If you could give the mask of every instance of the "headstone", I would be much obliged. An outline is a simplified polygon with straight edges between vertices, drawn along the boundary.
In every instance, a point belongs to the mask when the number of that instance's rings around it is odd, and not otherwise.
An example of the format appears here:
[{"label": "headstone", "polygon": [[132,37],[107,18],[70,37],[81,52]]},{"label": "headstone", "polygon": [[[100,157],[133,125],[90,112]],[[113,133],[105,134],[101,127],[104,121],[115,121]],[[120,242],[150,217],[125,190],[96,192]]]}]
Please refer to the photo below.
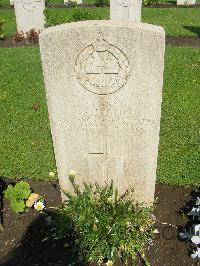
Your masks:
[{"label": "headstone", "polygon": [[124,193],[129,187],[134,187],[136,200],[150,203],[154,200],[154,196],[161,110],[165,38],[163,28],[151,25],[131,22],[123,24],[112,21],[87,21],[66,24],[46,29],[40,35],[40,47],[51,127],[59,180],[61,188],[69,190],[71,186],[67,174],[72,170],[77,171],[77,179],[80,184],[84,181],[88,183],[96,182],[102,185],[113,180],[120,193]]},{"label": "headstone", "polygon": [[35,29],[37,31],[41,31],[44,29],[45,19],[43,12],[44,12],[45,6],[45,0],[14,0],[14,4],[16,20],[17,24],[17,31],[21,33],[21,31],[25,33],[31,30],[31,29]]},{"label": "headstone", "polygon": [[110,0],[110,18],[111,20],[126,21],[141,22],[141,16],[142,0]]},{"label": "headstone", "polygon": [[80,4],[82,4],[82,0],[70,0],[72,1],[68,0],[64,0],[64,4],[70,4],[70,2],[75,3],[79,5]]},{"label": "headstone", "polygon": [[196,0],[177,0],[177,5],[195,5],[196,4]]}]

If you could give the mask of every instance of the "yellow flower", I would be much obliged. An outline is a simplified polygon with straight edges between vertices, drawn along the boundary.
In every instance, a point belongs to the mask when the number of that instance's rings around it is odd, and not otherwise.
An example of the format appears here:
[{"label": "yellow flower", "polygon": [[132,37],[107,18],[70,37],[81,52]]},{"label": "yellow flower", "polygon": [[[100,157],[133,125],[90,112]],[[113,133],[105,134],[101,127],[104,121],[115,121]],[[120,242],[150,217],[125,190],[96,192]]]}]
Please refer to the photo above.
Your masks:
[{"label": "yellow flower", "polygon": [[49,177],[54,178],[56,174],[53,172],[49,172]]},{"label": "yellow flower", "polygon": [[37,202],[37,201],[39,198],[40,197],[39,194],[33,193],[32,192],[26,202],[26,206],[28,207],[32,207],[35,202]]},{"label": "yellow flower", "polygon": [[70,177],[75,177],[76,176],[76,172],[73,170],[71,170],[69,174]]},{"label": "yellow flower", "polygon": [[112,266],[113,264],[114,263],[110,260],[108,260],[106,264],[106,266]]},{"label": "yellow flower", "polygon": [[34,204],[34,208],[39,211],[42,211],[45,207],[44,203],[39,201]]}]

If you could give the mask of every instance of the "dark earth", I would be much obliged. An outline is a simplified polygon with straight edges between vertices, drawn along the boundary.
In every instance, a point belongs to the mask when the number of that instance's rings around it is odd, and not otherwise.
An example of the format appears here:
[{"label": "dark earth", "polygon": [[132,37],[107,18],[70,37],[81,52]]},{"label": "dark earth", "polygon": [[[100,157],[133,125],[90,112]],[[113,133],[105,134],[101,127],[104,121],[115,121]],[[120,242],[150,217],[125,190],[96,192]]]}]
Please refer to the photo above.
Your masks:
[{"label": "dark earth", "polygon": [[[70,247],[66,240],[55,240],[47,237],[50,229],[46,222],[45,215],[41,214],[34,210],[24,214],[14,214],[10,208],[7,200],[3,200],[3,208],[2,213],[4,230],[0,232],[0,265],[5,266],[46,266],[50,265],[55,266],[80,265],[71,254]],[[147,247],[145,254],[151,266],[187,266],[200,265],[198,261],[191,259],[189,254],[190,250],[187,243],[178,239],[178,234],[188,222],[190,220],[182,213],[187,213],[199,192],[198,188],[186,187],[179,187],[164,185],[156,185],[156,192],[155,196],[156,200],[155,209],[154,213],[156,217],[156,227],[159,233],[151,246]],[[59,187],[56,183],[33,181],[28,181],[32,189],[45,197],[46,201],[47,211],[48,215],[53,215],[53,208],[61,203]],[[7,184],[12,181],[8,181],[3,184],[5,189]],[[136,265],[142,265],[139,261]],[[120,263],[115,265],[121,265]]]}]

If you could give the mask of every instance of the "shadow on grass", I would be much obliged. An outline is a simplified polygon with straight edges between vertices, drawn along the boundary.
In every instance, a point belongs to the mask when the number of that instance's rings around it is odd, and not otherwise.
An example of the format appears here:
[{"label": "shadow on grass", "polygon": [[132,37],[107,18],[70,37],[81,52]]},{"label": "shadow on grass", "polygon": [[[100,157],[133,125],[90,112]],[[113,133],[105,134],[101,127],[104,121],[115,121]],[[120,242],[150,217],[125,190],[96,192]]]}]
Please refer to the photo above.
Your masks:
[{"label": "shadow on grass", "polygon": [[48,223],[47,217],[55,217],[55,213],[48,211],[47,215],[42,214],[34,221],[29,225],[20,244],[14,249],[4,258],[0,264],[2,266],[39,266],[44,266],[48,265],[55,266],[62,266],[73,265],[79,266],[86,265],[80,262],[77,256],[78,252],[74,252],[72,242],[66,239],[54,239],[53,237],[49,237],[52,233],[52,227]]},{"label": "shadow on grass", "polygon": [[164,2],[171,4],[176,5],[176,0],[168,0]]},{"label": "shadow on grass", "polygon": [[[0,178],[0,227],[3,223],[3,192],[6,187],[6,184],[4,180]],[[1,227],[0,229],[1,231]]]},{"label": "shadow on grass", "polygon": [[190,26],[183,26],[183,28],[184,28],[196,34],[197,34],[198,37],[200,37],[200,27]]}]

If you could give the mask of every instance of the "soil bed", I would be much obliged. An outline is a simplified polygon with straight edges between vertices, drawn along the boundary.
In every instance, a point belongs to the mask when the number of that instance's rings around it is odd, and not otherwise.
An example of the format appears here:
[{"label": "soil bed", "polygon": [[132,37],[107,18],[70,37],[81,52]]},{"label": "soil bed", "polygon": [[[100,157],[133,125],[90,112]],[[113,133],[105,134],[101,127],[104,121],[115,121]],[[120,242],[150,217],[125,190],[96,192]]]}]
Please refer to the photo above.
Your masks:
[{"label": "soil bed", "polygon": [[[53,240],[46,237],[49,229],[44,214],[40,214],[36,211],[32,209],[29,213],[18,215],[14,214],[8,206],[8,202],[4,199],[3,212],[3,219],[4,231],[0,232],[0,265],[5,266],[22,266],[33,265],[42,266],[50,265],[54,266],[61,265],[70,265],[74,260],[70,252],[70,248],[64,240]],[[186,207],[193,196],[200,192],[195,188],[175,187],[164,185],[156,185],[156,193],[157,203],[155,204],[156,228],[158,228],[159,233],[153,243],[146,251],[146,255],[149,261],[152,266],[190,266],[197,265],[198,261],[193,260],[189,257],[186,243],[177,239],[177,229],[185,226],[188,221],[187,217],[179,214],[182,207]],[[60,203],[60,194],[58,186],[56,183],[33,181],[28,181],[33,189],[46,198],[48,214],[53,215],[52,208]],[[76,263],[72,265],[80,265]]]}]

